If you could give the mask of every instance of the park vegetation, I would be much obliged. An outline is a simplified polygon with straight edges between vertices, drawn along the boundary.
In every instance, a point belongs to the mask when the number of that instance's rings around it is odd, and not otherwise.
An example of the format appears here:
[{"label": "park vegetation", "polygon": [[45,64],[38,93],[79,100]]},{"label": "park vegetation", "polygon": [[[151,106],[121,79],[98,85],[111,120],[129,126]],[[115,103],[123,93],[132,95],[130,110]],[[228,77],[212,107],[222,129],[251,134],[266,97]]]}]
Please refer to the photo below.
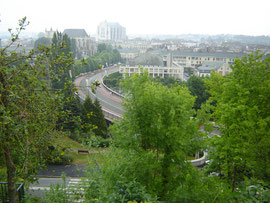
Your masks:
[{"label": "park vegetation", "polygon": [[[31,180],[33,176],[44,164],[49,157],[48,152],[48,148],[54,141],[55,137],[59,134],[56,128],[56,123],[60,115],[61,102],[63,98],[59,91],[53,91],[51,82],[57,78],[57,73],[53,67],[57,67],[59,72],[64,71],[73,64],[73,60],[69,57],[64,55],[52,54],[56,49],[44,47],[27,53],[19,53],[15,51],[10,52],[6,49],[13,44],[19,37],[20,32],[25,29],[27,23],[24,17],[19,23],[19,27],[16,34],[11,33],[11,44],[0,50],[0,68],[0,100],[1,104],[0,109],[1,128],[0,145],[0,156],[7,171],[8,193],[10,202],[17,202],[18,198],[16,192],[16,181],[20,178],[26,181]],[[73,87],[67,84],[64,89],[69,89]]]},{"label": "park vegetation", "polygon": [[[125,113],[122,120],[114,124],[111,128],[113,143],[109,149],[109,153],[104,155],[103,164],[89,174],[90,181],[86,196],[88,200],[97,200],[101,202],[126,202],[130,201],[171,202],[269,202],[270,198],[269,181],[269,155],[270,143],[269,124],[270,66],[270,57],[264,58],[260,53],[255,53],[241,59],[237,59],[232,67],[233,72],[225,77],[215,74],[203,79],[192,76],[188,84],[177,84],[167,87],[150,79],[147,73],[140,75],[135,75],[122,81],[122,87],[126,95],[124,102]],[[209,157],[210,163],[201,170],[195,169],[187,160],[187,155],[201,150],[209,150]],[[203,123],[208,125],[215,121],[215,126],[204,129],[211,131],[214,127],[220,129],[220,135],[209,138],[201,133],[198,126]],[[192,95],[200,94],[204,92],[199,99],[198,103],[194,106],[195,99]],[[190,119],[192,115],[197,115],[197,119]]]},{"label": "park vegetation", "polygon": [[[90,202],[213,202],[270,202],[270,110],[269,96],[270,92],[270,57],[255,53],[241,59],[237,59],[232,67],[233,72],[224,77],[214,73],[208,78],[191,77],[187,84],[179,83],[164,85],[150,78],[147,73],[126,78],[120,85],[125,93],[123,104],[125,111],[122,119],[111,126],[109,130],[111,136],[110,145],[101,158],[102,162],[91,163],[85,190],[85,201]],[[64,150],[56,148],[53,144],[59,135],[66,134],[78,141],[90,143],[93,137],[107,138],[108,131],[98,100],[92,101],[88,96],[82,104],[71,81],[74,75],[104,67],[120,60],[120,53],[105,44],[98,45],[98,54],[83,60],[74,59],[71,49],[71,39],[60,33],[55,33],[51,46],[40,46],[28,53],[9,52],[6,47],[0,50],[0,164],[7,171],[8,192],[10,202],[18,202],[15,183],[19,180],[32,181],[34,174],[56,155],[64,154]],[[210,164],[199,170],[192,166],[188,157],[198,152],[209,150]],[[221,134],[210,138],[200,130],[201,124],[209,125],[214,121]],[[26,17],[19,21],[18,33],[11,34],[11,44],[17,40],[21,31],[26,28]],[[56,193],[63,199],[56,199],[54,192],[49,194],[50,200],[56,202],[69,201],[63,189]],[[214,128],[206,128],[209,132]]]},{"label": "park vegetation", "polygon": [[[195,96],[195,101],[193,107],[196,111],[200,109],[202,104],[203,104],[207,101],[209,97],[208,88],[205,82],[208,78],[192,75],[188,80],[187,82],[181,80],[173,77],[163,78],[158,77],[152,78],[150,78],[151,81],[160,83],[170,88],[177,84],[181,86],[186,86],[190,92],[192,96]],[[104,84],[114,90],[118,92],[119,92],[123,89],[120,87],[120,83],[122,79],[122,75],[118,72],[117,72],[104,77]]]},{"label": "park vegetation", "polygon": [[[0,49],[0,150],[0,160],[1,181],[8,181],[8,190],[9,202],[18,202],[16,182],[31,182],[35,180],[34,176],[40,169],[45,167],[49,163],[66,163],[70,162],[70,158],[65,156],[66,151],[69,148],[62,145],[56,144],[57,139],[62,136],[67,135],[81,142],[85,139],[89,139],[96,136],[103,138],[107,138],[107,126],[98,100],[92,102],[89,97],[83,104],[79,99],[76,93],[76,89],[72,82],[72,71],[76,74],[87,71],[92,71],[114,61],[119,59],[119,54],[107,46],[93,57],[84,61],[76,62],[71,51],[71,41],[67,35],[63,35],[59,32],[55,33],[50,47],[47,40],[40,40],[42,45],[36,47],[28,53],[24,51],[18,53],[16,50],[10,51],[10,47],[18,40],[20,34],[28,24],[25,17],[19,21],[19,26],[15,32],[9,30],[11,34],[11,43],[5,47]],[[90,68],[89,62],[95,61]],[[84,68],[89,64],[89,69]],[[7,172],[4,176],[2,172]],[[77,136],[73,136],[76,132]],[[86,119],[86,117],[93,120]]]}]

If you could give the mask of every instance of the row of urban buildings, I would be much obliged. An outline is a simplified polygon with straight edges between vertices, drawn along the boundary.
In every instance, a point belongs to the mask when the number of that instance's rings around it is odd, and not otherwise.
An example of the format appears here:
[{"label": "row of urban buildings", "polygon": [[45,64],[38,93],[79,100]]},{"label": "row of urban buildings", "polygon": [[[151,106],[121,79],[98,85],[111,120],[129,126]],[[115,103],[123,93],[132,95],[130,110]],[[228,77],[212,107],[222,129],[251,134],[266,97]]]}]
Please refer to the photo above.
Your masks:
[{"label": "row of urban buildings", "polygon": [[[134,63],[134,60],[144,54],[149,54],[160,57],[159,67],[149,64],[143,68],[148,70],[149,74],[154,77],[173,77],[183,79],[184,73],[192,73],[201,76],[205,76],[210,75],[211,72],[217,72],[222,75],[226,75],[232,71],[230,65],[234,63],[235,58],[245,56],[249,51],[247,48],[246,51],[239,51],[239,49],[243,50],[243,47],[239,47],[235,45],[224,48],[224,43],[219,44],[216,47],[215,43],[211,44],[207,40],[185,39],[179,39],[175,38],[169,39],[145,39],[137,37],[128,40],[126,33],[126,28],[117,23],[115,23],[104,21],[99,24],[97,28],[97,33],[95,37],[91,36],[83,29],[65,29],[62,33],[68,35],[74,42],[75,40],[77,58],[85,58],[90,56],[97,52],[97,47],[98,43],[109,43],[120,52],[124,65],[120,71],[123,73],[132,74],[134,71],[139,73],[141,69],[134,65],[146,65],[144,64]],[[51,29],[49,30],[45,30],[45,37],[52,38],[55,30]],[[268,47],[262,47],[266,49],[263,51],[267,53]]]},{"label": "row of urban buildings", "polygon": [[[147,70],[151,76],[156,77],[171,77],[178,78],[183,80],[184,72],[191,72],[201,77],[209,76],[212,72],[216,72],[224,76],[228,74],[233,70],[229,66],[234,63],[235,59],[245,56],[245,54],[229,53],[213,53],[185,52],[169,51],[159,50],[155,50],[150,52],[161,57],[163,62],[163,67],[156,66],[146,67],[142,68]],[[125,74],[131,75],[133,73],[141,73],[141,68],[132,66],[124,66],[120,68],[120,73]],[[135,52],[132,53],[122,49],[119,50],[122,58],[129,58],[136,57],[140,54]]]},{"label": "row of urban buildings", "polygon": [[[178,78],[183,80],[184,72],[191,72],[199,76],[205,76],[210,75],[211,72],[217,72],[224,76],[228,74],[232,71],[230,65],[234,63],[235,58],[244,56],[246,54],[234,53],[222,53],[200,52],[189,52],[169,51],[166,49],[152,49],[148,50],[144,48],[131,49],[127,48],[118,48],[119,51],[124,62],[128,65],[129,61],[147,52],[154,55],[161,57],[163,62],[163,66],[146,66],[143,68],[147,70],[152,77],[171,77]],[[97,48],[97,42],[92,38],[88,35],[84,29],[66,29],[63,33],[68,35],[71,38],[76,40],[76,45],[78,52],[81,52],[82,57],[86,57],[91,55],[96,52]],[[122,27],[117,23],[109,23],[105,22],[100,24],[99,29],[100,34],[101,32],[101,41],[105,41],[109,43],[108,41],[113,44],[112,40],[105,40],[114,37],[118,37],[120,38],[123,33],[118,33],[117,29]],[[124,66],[120,68],[120,73],[126,73],[129,75],[135,72],[140,73],[141,68],[135,66]],[[53,31],[51,30],[46,32],[48,37],[52,37]],[[115,26],[116,29],[112,32],[112,29],[107,26]],[[109,36],[108,33],[111,33]]]}]

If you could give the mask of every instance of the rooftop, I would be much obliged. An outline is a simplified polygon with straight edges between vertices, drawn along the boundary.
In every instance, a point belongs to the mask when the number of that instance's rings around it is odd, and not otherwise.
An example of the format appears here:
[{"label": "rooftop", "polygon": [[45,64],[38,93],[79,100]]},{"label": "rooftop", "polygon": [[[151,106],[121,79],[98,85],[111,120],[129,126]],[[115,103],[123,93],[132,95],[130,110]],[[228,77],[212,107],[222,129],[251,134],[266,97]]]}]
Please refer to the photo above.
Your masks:
[{"label": "rooftop", "polygon": [[201,66],[200,65],[197,69],[201,72],[202,70],[202,72],[209,71],[217,69],[217,67]]},{"label": "rooftop", "polygon": [[67,34],[70,38],[84,38],[89,37],[85,30],[83,29],[65,29],[63,33],[63,34]]},{"label": "rooftop", "polygon": [[202,66],[207,67],[211,67],[220,68],[223,64],[224,66],[224,62],[212,61],[205,61],[202,65]]},{"label": "rooftop", "polygon": [[247,55],[239,53],[218,53],[200,52],[185,52],[173,51],[159,50],[155,50],[150,53],[156,54],[167,55],[172,54],[174,56],[186,56],[203,57],[221,57],[232,58],[236,58],[236,57],[240,58]]},{"label": "rooftop", "polygon": [[121,48],[123,49],[119,49],[117,50],[121,53],[135,53],[139,52],[139,49],[135,49]]}]

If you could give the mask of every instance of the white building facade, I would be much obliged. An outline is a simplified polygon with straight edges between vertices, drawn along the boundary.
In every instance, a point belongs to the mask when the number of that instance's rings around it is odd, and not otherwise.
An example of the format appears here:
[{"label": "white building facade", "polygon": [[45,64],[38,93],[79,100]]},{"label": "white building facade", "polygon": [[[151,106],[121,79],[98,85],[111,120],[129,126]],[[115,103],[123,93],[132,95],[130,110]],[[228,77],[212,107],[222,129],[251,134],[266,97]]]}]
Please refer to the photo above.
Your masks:
[{"label": "white building facade", "polygon": [[246,55],[242,54],[234,53],[210,53],[190,52],[180,52],[176,51],[172,52],[159,50],[156,50],[151,52],[153,54],[158,54],[162,56],[164,65],[169,67],[174,66],[182,66],[185,68],[190,68],[194,70],[198,67],[207,62],[211,62],[224,63],[229,65],[234,63],[235,58],[240,58]]},{"label": "white building facade", "polygon": [[125,77],[126,75],[130,76],[135,73],[142,74],[146,69],[147,71],[151,77],[158,77],[163,78],[174,77],[174,78],[183,80],[184,68],[180,66],[176,67],[168,67],[150,66],[143,66],[145,67],[137,66],[123,66],[119,68],[119,72]]},{"label": "white building facade", "polygon": [[97,40],[100,41],[119,41],[124,40],[127,38],[126,35],[126,28],[122,26],[118,23],[113,23],[105,21],[98,25],[97,32]]}]

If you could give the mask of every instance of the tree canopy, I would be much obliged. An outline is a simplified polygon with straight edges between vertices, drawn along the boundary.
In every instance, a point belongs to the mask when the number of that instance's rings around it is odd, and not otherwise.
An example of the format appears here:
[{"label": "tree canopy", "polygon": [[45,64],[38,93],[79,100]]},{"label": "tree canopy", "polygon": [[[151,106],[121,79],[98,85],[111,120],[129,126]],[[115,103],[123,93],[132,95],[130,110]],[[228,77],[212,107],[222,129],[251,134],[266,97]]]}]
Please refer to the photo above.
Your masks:
[{"label": "tree canopy", "polygon": [[35,41],[34,46],[35,50],[36,49],[40,46],[44,46],[42,45],[46,46],[50,46],[51,44],[51,43],[50,39],[45,37],[40,37],[42,38],[39,38]]},{"label": "tree canopy", "polygon": [[192,75],[188,80],[186,85],[191,93],[191,95],[196,96],[196,99],[194,105],[194,109],[198,110],[199,109],[200,109],[202,104],[206,102],[209,97],[209,93],[207,92],[207,88],[204,81],[205,81],[205,78],[204,78],[197,76]]},{"label": "tree canopy", "polygon": [[255,178],[260,180],[269,181],[270,177],[270,110],[269,96],[270,94],[270,57],[263,59],[261,54],[252,55],[235,60],[235,65],[232,66],[233,72],[227,76],[223,77],[214,74],[207,83],[210,88],[210,101],[214,101],[217,106],[212,106],[213,114],[213,118],[216,122],[222,132],[220,137],[214,138],[212,143],[213,147],[211,159],[213,160],[211,165],[212,170],[218,170],[224,175],[224,179],[231,185],[233,191],[238,183],[248,178]]},{"label": "tree canopy", "polygon": [[87,96],[83,104],[82,109],[82,123],[84,126],[84,131],[86,131],[86,132],[90,130],[96,135],[105,138],[107,137],[107,126],[101,107],[99,102],[96,98],[94,102],[94,104],[92,101],[89,96]]},{"label": "tree canopy", "polygon": [[57,76],[50,71],[56,66],[63,71],[72,64],[73,60],[68,57],[61,55],[51,55],[51,49],[47,47],[40,48],[37,50],[33,50],[28,53],[18,53],[14,51],[8,52],[7,48],[18,39],[20,32],[25,29],[26,24],[26,18],[23,18],[19,23],[18,33],[11,34],[11,43],[6,47],[0,50],[0,131],[0,151],[1,155],[4,159],[4,163],[7,169],[8,191],[10,202],[17,202],[16,187],[15,183],[18,178],[22,178],[25,180],[31,179],[31,175],[35,174],[45,162],[47,155],[48,146],[52,144],[55,135],[57,134],[55,130],[59,109],[61,105],[61,97],[56,91],[52,91],[50,81]]},{"label": "tree canopy", "polygon": [[[200,141],[201,134],[195,120],[190,119],[194,112],[192,108],[194,100],[187,89],[180,86],[176,86],[169,88],[158,83],[152,82],[146,72],[142,75],[135,75],[130,78],[126,78],[123,85],[127,94],[127,98],[124,103],[125,113],[122,120],[113,125],[111,134],[114,140],[114,147],[110,148],[110,156],[101,169],[104,185],[102,190],[113,192],[116,184],[121,181],[120,188],[126,184],[133,186],[148,193],[138,197],[137,201],[149,200],[158,196],[162,200],[170,200],[179,185],[180,181],[185,181],[185,176],[194,169],[187,160],[188,154],[191,155],[201,150]],[[136,199],[126,199],[130,201]]]},{"label": "tree canopy", "polygon": [[162,58],[161,56],[152,54],[150,53],[146,53],[142,54],[135,58],[134,60],[130,62],[130,65],[140,65],[145,66],[143,65],[154,66],[161,66],[163,65]]}]

